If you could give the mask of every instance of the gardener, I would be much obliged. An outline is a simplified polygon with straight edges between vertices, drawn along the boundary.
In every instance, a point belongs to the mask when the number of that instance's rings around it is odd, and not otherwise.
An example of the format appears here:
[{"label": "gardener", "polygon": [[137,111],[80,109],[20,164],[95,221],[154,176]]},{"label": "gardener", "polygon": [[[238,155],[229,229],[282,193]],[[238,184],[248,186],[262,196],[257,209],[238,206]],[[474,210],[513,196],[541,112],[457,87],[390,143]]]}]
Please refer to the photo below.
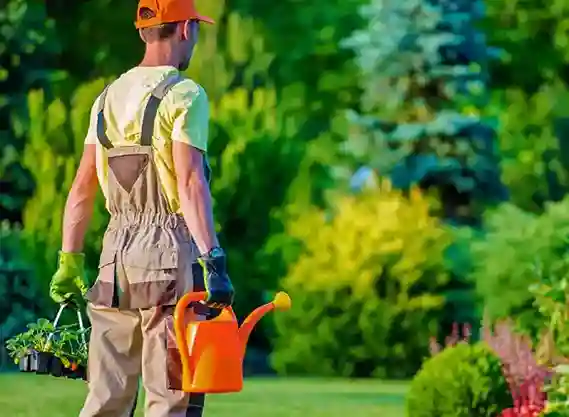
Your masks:
[{"label": "gardener", "polygon": [[[50,284],[50,295],[57,303],[78,302],[84,295],[92,327],[88,362],[89,392],[80,417],[119,417],[129,415],[136,397],[139,374],[146,391],[145,415],[151,417],[202,416],[203,395],[190,398],[181,391],[181,365],[173,334],[173,309],[178,299],[186,292],[207,289],[206,305],[193,306],[203,320],[211,308],[218,309],[232,304],[234,291],[225,269],[225,256],[215,235],[209,187],[209,166],[206,159],[208,128],[208,99],[203,88],[179,72],[187,69],[197,39],[200,22],[213,23],[211,19],[197,14],[192,0],[141,0],[138,6],[136,25],[147,50],[140,65],[126,72],[104,90],[94,103],[82,158],[65,207],[62,248],[59,255],[59,267]],[[85,279],[83,245],[99,182],[111,217],[103,239],[98,278],[92,286]]]}]

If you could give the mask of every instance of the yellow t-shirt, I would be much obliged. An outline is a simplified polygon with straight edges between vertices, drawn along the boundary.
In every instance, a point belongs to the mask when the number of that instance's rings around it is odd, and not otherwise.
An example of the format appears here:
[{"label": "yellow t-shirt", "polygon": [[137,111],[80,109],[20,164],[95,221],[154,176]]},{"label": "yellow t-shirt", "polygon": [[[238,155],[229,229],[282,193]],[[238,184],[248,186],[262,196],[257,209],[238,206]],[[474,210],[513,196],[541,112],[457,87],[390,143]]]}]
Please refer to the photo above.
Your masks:
[{"label": "yellow t-shirt", "polygon": [[[207,151],[209,112],[208,98],[203,88],[192,80],[186,78],[176,84],[163,99],[159,106],[154,127],[152,148],[154,148],[155,162],[164,193],[173,212],[180,213],[180,208],[172,152],[172,141],[184,142],[204,152]],[[157,67],[136,67],[123,74],[109,87],[105,101],[104,116],[107,136],[115,147],[136,145],[140,143],[140,138],[144,111],[152,90],[162,81],[178,72],[176,68],[169,66],[159,66]],[[105,154],[105,150],[99,142],[96,133],[99,96],[91,109],[90,122],[85,144],[97,144],[97,175],[103,194],[107,197],[108,183],[108,166]]]}]

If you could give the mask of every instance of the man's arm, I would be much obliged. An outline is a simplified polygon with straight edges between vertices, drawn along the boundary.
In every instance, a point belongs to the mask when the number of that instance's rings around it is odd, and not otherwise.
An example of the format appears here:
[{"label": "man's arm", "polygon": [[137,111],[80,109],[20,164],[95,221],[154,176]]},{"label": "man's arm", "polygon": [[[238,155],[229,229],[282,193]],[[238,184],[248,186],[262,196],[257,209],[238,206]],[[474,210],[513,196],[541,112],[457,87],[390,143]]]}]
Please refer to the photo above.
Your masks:
[{"label": "man's arm", "polygon": [[188,144],[178,141],[173,141],[173,158],[177,181],[177,185],[181,209],[187,225],[201,254],[205,254],[215,247],[219,246],[218,240],[215,231],[212,209],[212,200],[208,182],[205,177],[203,152]]},{"label": "man's arm", "polygon": [[208,182],[205,177],[204,162],[204,154],[207,150],[208,125],[209,121],[209,108],[207,96],[201,86],[191,86],[181,98],[180,105],[176,108],[172,129],[172,148],[174,167],[177,179],[177,187],[181,210],[189,230],[192,235],[200,253],[198,260],[204,271],[204,281],[207,292],[206,304],[213,308],[221,308],[233,304],[234,294],[234,289],[230,279],[226,272],[226,259],[222,250],[211,251],[219,246],[218,240],[215,232],[212,209],[212,200]]},{"label": "man's arm", "polygon": [[73,253],[82,252],[84,244],[84,239],[93,211],[98,186],[96,170],[96,144],[85,144],[83,154],[66,203],[63,220],[63,228],[62,251]]}]

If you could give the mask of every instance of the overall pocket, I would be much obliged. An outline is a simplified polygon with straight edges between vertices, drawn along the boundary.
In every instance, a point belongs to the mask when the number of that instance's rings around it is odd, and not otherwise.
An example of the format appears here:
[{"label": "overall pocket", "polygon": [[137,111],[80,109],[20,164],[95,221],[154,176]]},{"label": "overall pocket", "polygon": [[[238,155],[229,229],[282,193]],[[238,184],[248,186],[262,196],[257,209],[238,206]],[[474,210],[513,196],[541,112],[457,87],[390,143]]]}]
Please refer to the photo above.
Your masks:
[{"label": "overall pocket", "polygon": [[166,306],[172,306],[176,304],[178,297],[177,284],[179,272],[178,263],[178,250],[173,248],[154,247],[150,248],[133,250],[125,253],[122,264],[123,268],[118,269],[119,284],[129,302],[124,308],[136,309],[141,308],[150,308],[161,305]]},{"label": "overall pocket", "polygon": [[98,275],[95,281],[88,290],[85,298],[94,305],[100,305],[108,307],[113,307],[114,287],[117,263],[116,258],[117,252],[115,248],[103,245],[103,248],[100,257],[98,269]]}]

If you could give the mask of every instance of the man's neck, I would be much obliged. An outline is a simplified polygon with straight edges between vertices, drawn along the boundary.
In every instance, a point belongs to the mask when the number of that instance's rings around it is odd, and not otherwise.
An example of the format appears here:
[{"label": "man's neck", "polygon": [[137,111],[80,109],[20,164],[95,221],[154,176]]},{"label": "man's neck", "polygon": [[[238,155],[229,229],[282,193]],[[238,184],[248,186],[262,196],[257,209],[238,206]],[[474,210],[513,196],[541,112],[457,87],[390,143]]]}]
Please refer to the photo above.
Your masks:
[{"label": "man's neck", "polygon": [[147,50],[139,66],[148,67],[167,66],[171,66],[177,68],[179,64],[178,60],[174,57],[171,51],[165,50],[157,50],[159,49],[151,50]]}]

